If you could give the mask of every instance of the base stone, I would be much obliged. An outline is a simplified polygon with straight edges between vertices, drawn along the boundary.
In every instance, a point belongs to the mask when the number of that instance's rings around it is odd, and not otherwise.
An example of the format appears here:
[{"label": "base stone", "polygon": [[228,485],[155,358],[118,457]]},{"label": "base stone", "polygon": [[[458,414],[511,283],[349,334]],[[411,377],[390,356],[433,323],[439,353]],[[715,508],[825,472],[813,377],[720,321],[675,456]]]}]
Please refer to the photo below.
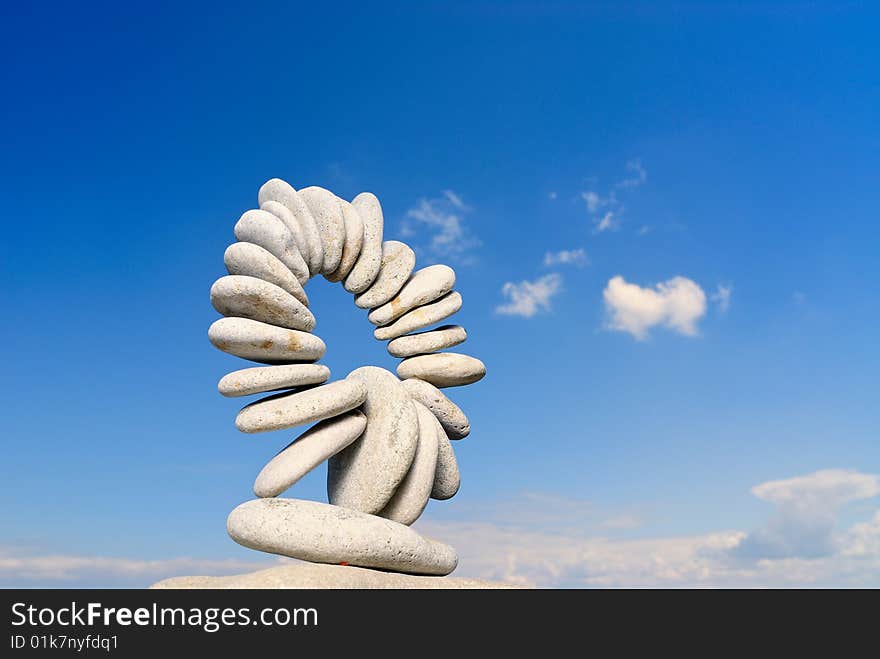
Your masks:
[{"label": "base stone", "polygon": [[227,576],[186,576],[169,578],[152,585],[152,589],[509,589],[518,587],[511,584],[464,578],[410,575],[350,566],[303,563],[292,563],[244,574]]}]

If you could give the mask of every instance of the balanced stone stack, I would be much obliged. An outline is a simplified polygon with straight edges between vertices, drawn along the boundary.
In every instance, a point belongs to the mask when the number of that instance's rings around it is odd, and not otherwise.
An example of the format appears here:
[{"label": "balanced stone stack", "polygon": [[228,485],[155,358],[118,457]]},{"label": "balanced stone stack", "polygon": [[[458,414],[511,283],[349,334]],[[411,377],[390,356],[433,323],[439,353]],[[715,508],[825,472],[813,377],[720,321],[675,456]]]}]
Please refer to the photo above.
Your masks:
[{"label": "balanced stone stack", "polygon": [[[405,243],[384,239],[382,208],[373,193],[363,193],[348,202],[317,186],[298,190],[278,178],[270,180],[259,189],[259,209],[245,211],[234,227],[236,241],[224,253],[228,275],[216,280],[211,290],[211,303],[223,317],[211,325],[208,338],[220,350],[264,365],[230,372],[217,384],[221,395],[232,397],[274,392],[240,410],[235,425],[244,433],[259,433],[316,423],[268,462],[253,483],[257,499],[241,504],[229,516],[226,529],[235,541],[250,548],[319,563],[342,564],[417,574],[446,575],[458,565],[453,547],[424,537],[409,527],[423,512],[429,499],[448,500],[459,490],[460,476],[451,442],[469,435],[468,417],[439,389],[470,384],[486,375],[482,361],[457,352],[439,352],[463,343],[468,335],[460,325],[445,325],[421,332],[454,314],[462,307],[462,296],[454,290],[455,272],[444,264],[415,269],[415,253]],[[402,359],[395,374],[374,366],[359,367],[340,380],[330,382],[330,369],[316,362],[325,354],[326,344],[312,332],[316,324],[304,287],[317,274],[343,285],[359,308],[368,309],[376,340],[388,341],[388,353]],[[328,459],[328,503],[277,497]]]}]

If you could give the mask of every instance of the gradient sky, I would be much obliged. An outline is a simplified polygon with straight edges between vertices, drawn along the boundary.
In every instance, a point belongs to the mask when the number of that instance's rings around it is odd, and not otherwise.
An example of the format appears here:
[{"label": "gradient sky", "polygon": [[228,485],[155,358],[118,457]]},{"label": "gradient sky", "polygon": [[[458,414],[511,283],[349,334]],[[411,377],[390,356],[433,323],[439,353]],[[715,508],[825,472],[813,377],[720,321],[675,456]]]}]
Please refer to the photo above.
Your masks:
[{"label": "gradient sky", "polygon": [[[240,404],[215,392],[219,376],[245,363],[212,348],[205,332],[217,315],[207,297],[238,216],[255,205],[258,187],[279,176],[298,188],[319,184],[346,198],[372,190],[384,205],[386,238],[411,242],[421,263],[453,264],[466,305],[455,319],[470,335],[461,350],[484,360],[489,375],[479,384],[449,392],[471,418],[472,436],[455,444],[464,482],[456,499],[431,503],[418,528],[455,544],[463,555],[458,573],[546,585],[880,585],[880,444],[878,438],[880,171],[880,13],[868,3],[433,3],[298,5],[252,2],[238,8],[153,3],[7,4],[0,25],[2,104],[0,176],[2,303],[0,339],[5,406],[0,486],[0,585],[145,585],[170,574],[233,572],[275,560],[236,546],[225,534],[225,516],[251,493],[258,469],[298,432],[243,437],[232,424]],[[363,364],[395,365],[343,288],[315,279],[307,287],[334,379]],[[289,491],[290,496],[325,499],[323,467]]]}]

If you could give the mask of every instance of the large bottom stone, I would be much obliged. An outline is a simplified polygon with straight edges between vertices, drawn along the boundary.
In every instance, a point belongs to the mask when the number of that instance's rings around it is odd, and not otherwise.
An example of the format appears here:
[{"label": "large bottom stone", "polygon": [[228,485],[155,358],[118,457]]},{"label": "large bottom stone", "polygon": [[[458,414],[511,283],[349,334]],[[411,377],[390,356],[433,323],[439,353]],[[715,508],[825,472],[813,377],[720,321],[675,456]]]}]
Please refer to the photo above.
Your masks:
[{"label": "large bottom stone", "polygon": [[281,498],[254,500],[241,504],[230,513],[227,522],[228,534],[239,544],[253,549],[318,563],[342,564],[383,569],[415,574],[446,575],[454,570],[458,561],[457,554],[451,546],[424,537],[409,527],[380,517],[333,505],[311,501]]},{"label": "large bottom stone", "polygon": [[356,567],[296,562],[249,573],[229,576],[184,576],[165,579],[150,587],[156,589],[499,589],[516,588],[516,586],[504,583],[462,578],[409,575]]}]

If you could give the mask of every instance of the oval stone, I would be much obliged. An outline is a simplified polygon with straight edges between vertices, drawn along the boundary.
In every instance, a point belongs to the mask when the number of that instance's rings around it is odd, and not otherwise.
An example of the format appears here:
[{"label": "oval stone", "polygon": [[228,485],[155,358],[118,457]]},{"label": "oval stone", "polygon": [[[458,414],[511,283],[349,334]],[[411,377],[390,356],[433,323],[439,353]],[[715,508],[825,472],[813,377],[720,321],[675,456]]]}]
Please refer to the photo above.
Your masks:
[{"label": "oval stone", "polygon": [[358,294],[366,290],[375,280],[378,275],[381,265],[383,234],[383,216],[379,200],[371,193],[366,192],[358,195],[351,203],[363,222],[363,243],[356,262],[344,281],[344,289],[351,293]]},{"label": "oval stone", "polygon": [[456,325],[445,325],[432,330],[420,333],[405,335],[392,340],[387,345],[388,353],[395,357],[403,358],[421,354],[425,354],[434,352],[461,344],[467,339],[467,333],[463,327]]},{"label": "oval stone", "polygon": [[413,461],[406,476],[386,506],[379,512],[379,516],[404,524],[408,526],[417,520],[424,510],[430,497],[434,482],[438,455],[438,438],[437,433],[439,425],[433,415],[424,405],[414,402],[419,425],[419,432],[417,448]]},{"label": "oval stone", "polygon": [[316,221],[299,193],[288,183],[280,179],[274,178],[266,182],[260,189],[258,195],[258,200],[261,205],[267,201],[273,200],[279,202],[288,208],[299,223],[305,240],[308,246],[307,255],[303,255],[307,260],[309,271],[312,275],[319,273],[323,263],[323,249]]},{"label": "oval stone", "polygon": [[305,263],[309,264],[309,246],[304,234],[302,226],[287,206],[275,200],[270,199],[260,204],[260,209],[271,213],[281,219],[293,237],[296,244]]},{"label": "oval stone", "polygon": [[323,263],[320,273],[327,274],[334,272],[340,265],[345,238],[345,227],[341,207],[336,196],[327,190],[316,186],[312,186],[300,190],[300,194],[311,212],[317,225],[323,249]]},{"label": "oval stone", "polygon": [[461,439],[469,435],[469,420],[460,408],[436,387],[428,382],[415,378],[403,380],[402,385],[414,400],[423,404],[435,415],[448,437],[452,439]]},{"label": "oval stone", "polygon": [[306,331],[311,331],[315,326],[315,317],[307,307],[279,286],[254,277],[237,275],[227,275],[217,280],[212,286],[210,293],[211,303],[221,315],[248,318],[281,327]]},{"label": "oval stone", "polygon": [[485,377],[486,369],[482,361],[467,355],[456,353],[434,353],[411,357],[404,360],[397,366],[397,373],[401,379],[416,378],[423,380],[441,388],[471,384]]},{"label": "oval stone", "polygon": [[241,432],[254,433],[285,429],[336,416],[357,407],[363,403],[367,395],[367,388],[362,382],[355,380],[342,380],[304,390],[279,394],[262,399],[244,407],[236,417],[236,426]]},{"label": "oval stone", "polygon": [[415,255],[412,249],[404,243],[397,241],[385,241],[382,246],[382,257],[379,273],[375,280],[369,288],[355,298],[355,304],[361,308],[372,308],[383,304],[393,298],[400,290],[411,274],[415,264]]},{"label": "oval stone", "polygon": [[364,237],[364,224],[359,214],[350,203],[341,199],[337,199],[342,211],[345,229],[345,241],[343,245],[342,255],[339,266],[335,271],[324,276],[328,281],[338,282],[344,279],[354,266],[360,254]]},{"label": "oval stone", "polygon": [[376,516],[319,502],[292,499],[266,498],[245,502],[232,511],[227,520],[227,531],[232,539],[245,547],[311,562],[336,564],[345,563],[355,566],[376,568],[414,574],[445,575],[453,571],[458,561],[455,550],[448,545],[426,538],[407,526]]},{"label": "oval stone", "polygon": [[372,310],[368,316],[368,320],[375,325],[385,325],[395,320],[412,309],[434,301],[446,294],[452,289],[455,283],[455,272],[449,267],[445,265],[432,265],[414,272],[394,298],[382,305]]},{"label": "oval stone", "polygon": [[227,374],[218,382],[218,392],[228,397],[238,397],[258,393],[288,389],[326,382],[330,376],[330,368],[320,364],[289,364],[283,365],[255,367],[234,371]]},{"label": "oval stone", "polygon": [[374,337],[378,340],[387,340],[396,338],[439,322],[459,311],[462,305],[462,297],[457,291],[453,291],[436,301],[414,309],[408,312],[389,325],[374,329]]},{"label": "oval stone", "polygon": [[328,495],[331,503],[371,514],[377,513],[385,507],[406,475],[415,455],[418,439],[418,420],[414,405],[396,376],[384,369],[367,365],[353,371],[348,375],[347,380],[364,384],[368,391],[362,410],[367,418],[367,427],[361,439],[331,458],[328,467]]},{"label": "oval stone", "polygon": [[264,248],[252,243],[238,242],[229,246],[224,255],[224,262],[229,274],[256,277],[280,287],[285,290],[306,306],[309,304],[308,298],[301,284],[294,274],[276,257]]},{"label": "oval stone", "polygon": [[366,428],[366,417],[359,411],[353,410],[344,414],[321,421],[313,426],[276,455],[260,472],[254,484],[254,493],[259,497],[275,497],[289,488],[313,469],[357,439]]},{"label": "oval stone", "polygon": [[437,462],[430,497],[436,500],[447,500],[453,497],[459,490],[461,481],[460,474],[452,445],[443,429],[435,417],[435,422],[438,426],[438,451]]},{"label": "oval stone", "polygon": [[309,271],[295,243],[293,237],[284,224],[278,217],[266,211],[260,210],[249,210],[244,213],[234,227],[234,234],[238,241],[253,243],[262,247],[278,258],[297,278],[301,284],[308,280]]},{"label": "oval stone", "polygon": [[303,331],[281,328],[254,320],[242,318],[221,318],[211,325],[208,332],[210,341],[219,349],[233,355],[254,361],[266,363],[283,363],[301,361],[316,361],[322,357],[326,349],[324,342],[317,336]]}]

